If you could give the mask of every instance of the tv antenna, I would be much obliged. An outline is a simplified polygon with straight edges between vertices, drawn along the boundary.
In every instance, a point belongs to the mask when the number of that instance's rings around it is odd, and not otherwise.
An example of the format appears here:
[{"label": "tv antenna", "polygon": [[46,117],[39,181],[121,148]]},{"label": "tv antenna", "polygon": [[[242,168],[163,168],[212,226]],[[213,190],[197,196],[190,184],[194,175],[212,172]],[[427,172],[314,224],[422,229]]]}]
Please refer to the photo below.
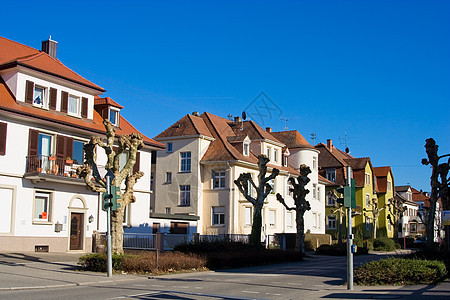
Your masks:
[{"label": "tv antenna", "polygon": [[315,145],[316,135],[317,134],[313,132],[312,134],[311,132],[311,138],[313,141],[313,147]]},{"label": "tv antenna", "polygon": [[349,137],[347,134],[347,129],[345,129],[345,133],[344,137],[339,137],[340,144],[341,146],[344,145],[345,147],[345,151],[346,153],[350,153],[350,151],[348,145],[350,145],[349,140],[353,138],[356,138],[354,137]]},{"label": "tv antenna", "polygon": [[280,118],[281,121],[286,123],[285,124],[284,130],[286,131],[288,130],[288,126],[287,125],[288,121],[292,119],[293,118]]}]

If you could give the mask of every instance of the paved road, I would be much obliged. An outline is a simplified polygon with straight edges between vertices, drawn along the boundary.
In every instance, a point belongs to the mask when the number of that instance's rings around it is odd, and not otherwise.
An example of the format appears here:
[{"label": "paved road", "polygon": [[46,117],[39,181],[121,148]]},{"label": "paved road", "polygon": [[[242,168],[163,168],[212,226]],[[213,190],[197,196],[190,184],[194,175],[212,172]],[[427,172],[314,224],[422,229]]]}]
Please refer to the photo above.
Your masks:
[{"label": "paved road", "polygon": [[[0,254],[0,299],[168,299],[317,299],[321,298],[342,299],[362,299],[373,298],[412,299],[417,298],[450,299],[450,281],[440,285],[400,287],[367,287],[355,286],[354,291],[348,291],[345,284],[346,270],[346,257],[309,256],[303,262],[219,271],[169,275],[154,277],[130,275],[115,275],[109,280],[104,274],[73,271],[75,257],[62,256],[58,257],[29,255],[24,259],[17,259],[11,253],[7,256]],[[355,256],[355,264],[379,258],[377,255]]]}]

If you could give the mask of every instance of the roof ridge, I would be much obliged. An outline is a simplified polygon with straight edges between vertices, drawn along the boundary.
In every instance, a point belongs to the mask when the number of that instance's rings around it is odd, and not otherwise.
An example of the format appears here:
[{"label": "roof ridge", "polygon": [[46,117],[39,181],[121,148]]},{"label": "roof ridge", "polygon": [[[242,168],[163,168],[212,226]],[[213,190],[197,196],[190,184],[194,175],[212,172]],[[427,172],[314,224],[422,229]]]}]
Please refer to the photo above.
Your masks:
[{"label": "roof ridge", "polygon": [[[213,115],[213,114],[206,112],[204,112],[205,115],[209,122],[210,122],[211,126],[216,134],[219,138],[219,139],[224,146],[225,148],[232,157],[237,160],[236,156],[228,149],[228,141],[225,142],[222,137],[219,133],[215,126],[210,117],[210,115]],[[214,115],[214,116],[218,117],[219,116]],[[222,118],[222,119],[227,120],[223,118]],[[227,121],[229,121],[228,119]],[[228,123],[227,124],[228,126]]]},{"label": "roof ridge", "polygon": [[194,123],[194,121],[192,119],[190,114],[187,114],[187,116],[193,127],[197,134],[200,134],[199,130],[197,128]]},{"label": "roof ridge", "polygon": [[39,52],[41,52],[41,51],[33,47],[23,44],[7,38],[0,36],[1,39],[7,40],[14,43],[19,45],[23,47],[26,47],[32,50]]}]

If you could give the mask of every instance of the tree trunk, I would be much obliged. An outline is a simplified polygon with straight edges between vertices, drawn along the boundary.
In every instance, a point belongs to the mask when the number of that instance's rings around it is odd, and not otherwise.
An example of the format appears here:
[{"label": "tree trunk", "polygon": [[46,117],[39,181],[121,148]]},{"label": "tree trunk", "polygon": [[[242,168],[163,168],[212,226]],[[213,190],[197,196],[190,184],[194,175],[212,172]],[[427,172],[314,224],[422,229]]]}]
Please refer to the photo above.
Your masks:
[{"label": "tree trunk", "polygon": [[250,244],[254,246],[260,247],[261,245],[261,238],[262,218],[262,207],[258,205],[255,205],[254,208],[252,226],[252,230],[250,236]]},{"label": "tree trunk", "polygon": [[338,244],[341,245],[342,243],[342,231],[343,219],[343,215],[341,211],[339,211],[339,219],[338,236]]},{"label": "tree trunk", "polygon": [[438,194],[437,188],[433,187],[432,188],[432,189],[430,197],[430,208],[428,213],[427,236],[427,248],[431,250],[434,246],[435,226],[435,217],[437,197],[437,192]]},{"label": "tree trunk", "polygon": [[295,250],[300,252],[301,254],[305,254],[305,244],[304,239],[305,241],[304,224],[304,211],[300,210],[296,210],[296,222],[297,230],[296,241]]},{"label": "tree trunk", "polygon": [[112,211],[111,214],[111,243],[112,253],[122,254],[124,253],[123,248],[123,235],[124,233],[123,226],[124,208],[121,208],[116,211]]},{"label": "tree trunk", "polygon": [[377,222],[378,224],[377,220],[378,218],[377,216],[374,220],[374,224],[373,237],[375,240],[377,237]]}]

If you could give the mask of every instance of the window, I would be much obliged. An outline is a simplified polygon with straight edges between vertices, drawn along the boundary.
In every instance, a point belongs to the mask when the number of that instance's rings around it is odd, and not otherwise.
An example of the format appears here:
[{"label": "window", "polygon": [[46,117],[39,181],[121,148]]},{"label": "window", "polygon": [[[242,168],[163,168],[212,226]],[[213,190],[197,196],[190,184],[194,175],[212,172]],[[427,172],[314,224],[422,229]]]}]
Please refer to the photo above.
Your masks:
[{"label": "window", "polygon": [[287,166],[288,164],[288,156],[284,155],[284,166]]},{"label": "window", "polygon": [[314,171],[317,171],[317,157],[313,157],[313,161],[312,168]]},{"label": "window", "polygon": [[370,231],[371,225],[371,220],[368,216],[366,219],[366,231]]},{"label": "window", "polygon": [[278,162],[278,150],[276,149],[274,149],[274,162]]},{"label": "window", "polygon": [[7,130],[7,123],[0,123],[0,155],[6,155],[6,148]]},{"label": "window", "polygon": [[150,183],[150,187],[151,191],[154,191],[154,173],[151,173]]},{"label": "window", "polygon": [[320,202],[321,198],[321,191],[320,193],[321,190],[319,185],[317,188],[317,198]]},{"label": "window", "polygon": [[128,160],[129,156],[129,152],[127,150],[123,152],[122,152],[119,157],[119,171],[121,171],[125,166]]},{"label": "window", "polygon": [[314,183],[312,189],[313,195],[313,199],[317,199],[317,185],[315,184]]},{"label": "window", "polygon": [[331,168],[326,170],[326,176],[327,180],[332,181],[330,182],[335,182],[336,180],[336,170],[333,168]]},{"label": "window", "polygon": [[171,208],[170,207],[166,207],[165,210],[165,214],[170,215],[171,213]]},{"label": "window", "polygon": [[332,195],[328,195],[327,200],[327,205],[330,206],[335,206],[335,202],[336,204],[334,197]]},{"label": "window", "polygon": [[266,151],[267,157],[270,161],[271,159],[271,147],[267,147]]},{"label": "window", "polygon": [[125,226],[129,226],[130,224],[129,225],[130,216],[129,218],[129,213],[130,209],[129,211],[130,204],[126,206],[124,210],[123,219],[123,225]]},{"label": "window", "polygon": [[109,110],[109,120],[113,125],[118,126],[119,116],[119,111],[111,108]]},{"label": "window", "polygon": [[389,221],[388,224],[388,231],[392,231],[391,223]]},{"label": "window", "polygon": [[172,182],[172,172],[166,172],[166,179],[165,183],[169,184],[170,183]]},{"label": "window", "polygon": [[410,232],[412,233],[416,233],[417,231],[417,224],[415,223],[411,223],[410,226]]},{"label": "window", "polygon": [[181,159],[181,166],[180,171],[183,172],[190,172],[191,170],[191,152],[182,152],[180,153]]},{"label": "window", "polygon": [[172,142],[168,142],[167,145],[167,152],[173,152],[173,143]]},{"label": "window", "polygon": [[[254,192],[253,191],[253,186],[250,181],[249,179],[248,184],[248,192],[249,196],[253,197]],[[251,178],[253,178],[253,174],[250,174]]]},{"label": "window", "polygon": [[[80,98],[72,95],[69,95],[68,102],[68,114],[74,115],[76,116],[80,116],[81,108],[80,110],[81,106]],[[116,122],[112,123],[115,124],[115,123]]]},{"label": "window", "polygon": [[245,156],[249,156],[249,143],[244,143],[243,146],[243,153]]},{"label": "window", "polygon": [[368,194],[366,194],[366,206],[368,207],[370,204],[370,195]]},{"label": "window", "polygon": [[336,216],[334,215],[329,215],[327,219],[328,219],[327,226],[327,227],[329,230],[333,230],[336,229]]},{"label": "window", "polygon": [[371,183],[371,178],[370,174],[366,173],[365,174],[365,185],[370,185]]},{"label": "window", "polygon": [[190,185],[180,185],[180,206],[189,206],[190,204]]},{"label": "window", "polygon": [[245,226],[251,226],[252,224],[252,207],[245,207]]},{"label": "window", "polygon": [[317,228],[317,213],[313,213],[313,228]]},{"label": "window", "polygon": [[275,194],[276,193],[275,188],[276,190],[275,185],[275,179],[272,179],[268,182],[271,187],[272,188],[270,193],[273,194]]},{"label": "window", "polygon": [[225,188],[225,171],[213,171],[213,176],[212,174],[213,182],[213,187],[214,189]]},{"label": "window", "polygon": [[212,225],[224,225],[225,223],[225,207],[212,207]]},{"label": "window", "polygon": [[46,91],[44,87],[42,87],[35,85],[34,89],[33,100],[33,104],[37,106],[44,107],[46,106]]},{"label": "window", "polygon": [[387,180],[387,191],[392,191],[392,182],[389,180]]},{"label": "window", "polygon": [[80,141],[74,140],[73,143],[73,154],[72,158],[74,162],[74,164],[78,164],[79,165],[83,164],[83,149],[84,143]]},{"label": "window", "polygon": [[286,226],[288,227],[292,227],[292,212],[287,212],[286,217]]},{"label": "window", "polygon": [[34,221],[43,222],[50,222],[50,205],[51,195],[50,193],[40,192],[36,192],[35,195],[35,199],[34,212],[33,219]]},{"label": "window", "polygon": [[274,210],[269,210],[269,226],[271,227],[275,227],[276,215],[276,211]]}]

